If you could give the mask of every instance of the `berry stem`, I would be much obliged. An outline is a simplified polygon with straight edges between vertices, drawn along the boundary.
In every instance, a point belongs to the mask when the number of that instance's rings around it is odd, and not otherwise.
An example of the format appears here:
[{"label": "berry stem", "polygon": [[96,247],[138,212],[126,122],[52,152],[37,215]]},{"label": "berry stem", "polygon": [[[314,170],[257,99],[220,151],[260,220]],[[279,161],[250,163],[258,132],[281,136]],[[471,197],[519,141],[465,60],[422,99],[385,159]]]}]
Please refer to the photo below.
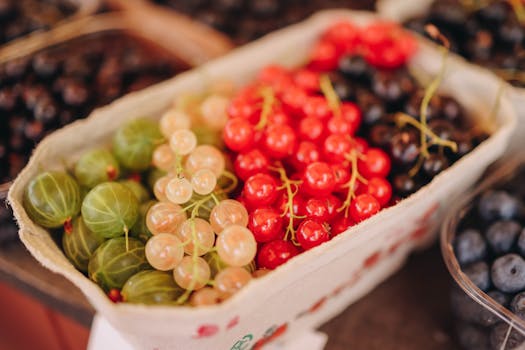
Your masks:
[{"label": "berry stem", "polygon": [[224,189],[222,190],[226,193],[229,193],[236,189],[238,185],[238,180],[236,176],[232,173],[225,169],[221,175],[232,181],[232,184]]},{"label": "berry stem", "polygon": [[129,250],[129,230],[125,224],[124,226],[125,239],[126,245],[126,252],[130,251]]},{"label": "berry stem", "polygon": [[72,233],[73,227],[72,222],[72,218],[70,217],[65,220],[63,225],[65,233],[69,235],[70,234]]},{"label": "berry stem", "polygon": [[[456,142],[448,140],[442,139],[437,135],[427,126],[422,124],[413,118],[411,116],[401,112],[398,112],[395,118],[397,123],[401,127],[407,124],[411,125],[418,129],[424,137],[426,147],[433,145],[439,145],[450,148],[453,152],[457,152],[457,146]],[[426,138],[427,136],[432,140],[428,144]],[[422,155],[423,153],[423,144],[421,147]],[[428,156],[428,150],[427,148],[426,157]]]},{"label": "berry stem", "polygon": [[275,96],[274,92],[272,88],[267,86],[265,86],[260,88],[260,93],[263,98],[262,110],[259,121],[255,127],[256,130],[262,130],[266,126],[268,121],[268,117],[272,110],[273,106],[275,102]]},{"label": "berry stem", "polygon": [[519,22],[523,25],[525,25],[525,6],[522,2],[521,0],[509,0],[510,3],[514,11]]},{"label": "berry stem", "polygon": [[[289,214],[289,219],[285,235],[284,240],[288,240],[290,236],[291,242],[295,245],[299,245],[296,239],[295,235],[295,231],[294,227],[293,220],[303,218],[294,213],[293,204],[293,200],[298,191],[298,186],[303,182],[299,180],[293,180],[289,179],[284,168],[281,163],[277,163],[277,167],[271,167],[269,169],[279,173],[281,181],[284,183],[279,189],[286,189],[287,200],[286,207],[281,215],[283,217]],[[296,190],[294,191],[291,186],[296,186]]]},{"label": "berry stem", "polygon": [[355,150],[350,151],[345,157],[347,160],[351,162],[351,176],[348,182],[342,186],[345,188],[348,188],[347,194],[345,200],[340,208],[337,209],[338,212],[345,211],[345,218],[348,217],[348,211],[352,200],[355,196],[355,187],[357,180],[363,183],[367,183],[367,180],[359,173],[358,166],[359,153]]},{"label": "berry stem", "polygon": [[329,77],[327,74],[323,74],[320,78],[320,87],[331,109],[333,114],[338,117],[341,116],[341,103],[339,98],[337,94],[334,89]]},{"label": "berry stem", "polygon": [[175,153],[175,166],[176,176],[180,178],[183,177],[184,167],[183,169],[182,160],[182,156],[177,153]]}]

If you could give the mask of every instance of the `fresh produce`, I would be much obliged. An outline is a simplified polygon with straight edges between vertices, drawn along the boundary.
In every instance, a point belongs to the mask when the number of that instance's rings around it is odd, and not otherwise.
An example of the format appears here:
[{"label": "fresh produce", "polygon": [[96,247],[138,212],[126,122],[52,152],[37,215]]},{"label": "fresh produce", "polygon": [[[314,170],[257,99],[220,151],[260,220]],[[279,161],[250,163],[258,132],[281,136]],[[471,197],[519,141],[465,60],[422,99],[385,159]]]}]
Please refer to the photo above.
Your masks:
[{"label": "fresh produce", "polygon": [[525,68],[525,8],[522,1],[518,0],[476,1],[463,1],[437,0],[432,3],[426,15],[406,21],[405,26],[423,34],[425,24],[431,23],[437,26],[447,37],[451,43],[451,49],[471,61],[489,68],[506,80],[519,87],[525,87],[525,76],[523,72]]},{"label": "fresh produce", "polygon": [[[76,179],[87,193],[82,197],[81,214],[60,215],[56,220],[59,224],[74,218],[74,235],[63,238],[65,253],[80,270],[88,268],[88,276],[102,287],[113,301],[201,306],[219,303],[231,297],[254,278],[262,276],[303,252],[315,248],[415,191],[395,185],[399,176],[425,184],[472,148],[477,134],[459,111],[449,120],[446,113],[433,105],[441,76],[436,77],[427,87],[416,88],[417,84],[408,74],[405,65],[416,49],[415,40],[406,32],[391,23],[375,23],[361,29],[348,22],[337,22],[321,35],[305,66],[289,69],[276,65],[265,67],[250,84],[236,91],[227,82],[217,83],[203,94],[180,94],[156,123],[151,119],[133,119],[116,130],[110,147],[88,151],[74,166]],[[397,134],[411,134],[413,138],[400,137],[406,148],[398,148],[378,142],[374,128],[389,128],[395,140]],[[471,269],[479,281],[486,281],[487,267],[480,263]],[[472,147],[462,149],[456,137],[460,131]],[[371,99],[381,112],[373,112],[365,102]],[[448,112],[460,106],[449,98]],[[346,92],[350,90],[365,94],[366,98]],[[419,100],[411,101],[411,94],[420,96]],[[409,103],[416,109],[404,111]],[[77,246],[89,239],[90,245]]]},{"label": "fresh produce", "polygon": [[[36,143],[52,131],[89,114],[94,108],[104,105],[129,92],[138,90],[169,77],[186,68],[163,51],[122,31],[106,31],[77,38],[24,57],[15,58],[0,65],[0,151],[0,184],[14,179],[27,162]],[[46,0],[41,1],[25,0],[16,2],[11,0],[0,0],[0,42],[25,33],[35,20],[36,28],[47,27],[46,23],[56,18],[62,5],[71,5],[70,1]],[[102,160],[96,155],[87,156],[84,164],[79,164],[78,179],[80,184],[92,187],[102,181],[114,180],[120,176],[118,169],[104,168],[109,165],[115,167],[114,160],[107,156]],[[16,226],[8,209],[1,205],[0,212],[0,241],[16,238]],[[90,172],[91,165],[100,167],[98,172]],[[91,151],[106,153],[110,150],[97,148]],[[3,36],[4,32],[13,32],[8,36]]]},{"label": "fresh produce", "polygon": [[49,29],[60,21],[74,14],[77,9],[75,4],[71,2],[62,0],[25,0],[21,1],[5,0],[0,0],[0,45],[35,31]]},{"label": "fresh produce", "polygon": [[[436,94],[443,72],[422,87],[408,73],[406,63],[417,49],[414,37],[393,23],[377,22],[361,28],[347,22],[338,22],[327,29],[315,45],[305,66],[290,69],[277,65],[266,66],[251,83],[234,96],[228,110],[229,119],[223,130],[223,142],[235,154],[234,170],[243,183],[239,199],[249,211],[249,228],[260,246],[258,253],[258,267],[273,269],[299,253],[325,243],[351,226],[369,218],[384,208],[413,193],[473,148],[484,136],[482,131],[474,129],[456,101]],[[443,49],[442,71],[446,63],[447,50]]]},{"label": "fresh produce", "polygon": [[374,1],[362,0],[355,0],[350,2],[343,0],[288,0],[284,1],[274,0],[224,0],[218,1],[202,0],[198,1],[190,0],[154,0],[155,3],[170,7],[177,11],[183,12],[199,21],[227,34],[238,44],[242,44],[260,37],[270,32],[302,20],[320,10],[336,8],[372,9]]},{"label": "fresh produce", "polygon": [[[525,284],[525,230],[522,224],[525,217],[525,194],[523,182],[525,171],[523,167],[518,170],[513,179],[506,183],[487,190],[478,196],[458,225],[457,234],[453,243],[455,256],[463,272],[482,292],[485,298],[489,298],[508,309],[518,317],[525,320],[524,306]],[[458,287],[453,287],[451,296],[453,311],[458,321],[457,329],[461,343],[467,349],[492,349],[515,348],[525,341],[525,337],[518,330],[509,330],[509,326],[493,313],[475,301]]]}]

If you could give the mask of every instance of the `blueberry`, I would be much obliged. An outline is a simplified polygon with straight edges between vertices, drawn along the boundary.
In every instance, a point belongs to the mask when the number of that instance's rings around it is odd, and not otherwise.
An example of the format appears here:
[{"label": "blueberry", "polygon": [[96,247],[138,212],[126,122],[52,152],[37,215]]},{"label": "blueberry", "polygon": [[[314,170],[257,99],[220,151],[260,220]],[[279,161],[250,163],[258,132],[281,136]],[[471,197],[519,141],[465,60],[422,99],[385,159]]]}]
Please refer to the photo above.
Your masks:
[{"label": "blueberry", "polygon": [[462,347],[468,350],[486,350],[490,349],[489,338],[486,332],[483,328],[467,323],[461,322],[456,325],[456,332],[458,336],[458,340]]},{"label": "blueberry", "polygon": [[504,191],[491,190],[484,193],[481,197],[478,204],[478,212],[482,218],[488,221],[500,219],[511,219],[516,218],[519,216],[521,209],[521,203],[517,198]]},{"label": "blueberry", "polygon": [[505,307],[507,307],[508,306],[511,299],[511,297],[509,295],[497,290],[493,290],[486,293],[495,301],[499,304]]},{"label": "blueberry", "polygon": [[[451,302],[452,310],[455,316],[460,319],[471,323],[475,323],[481,326],[490,326],[496,323],[500,319],[495,314],[478,303],[457,286],[454,286],[451,291]],[[500,301],[501,301],[501,296],[507,297],[503,293],[496,291],[491,291],[487,293]]]},{"label": "blueberry", "polygon": [[517,222],[513,220],[502,220],[494,223],[488,228],[485,234],[489,245],[492,249],[495,254],[500,255],[507,253],[510,251],[519,234],[522,229],[521,225]]},{"label": "blueberry", "polygon": [[510,310],[519,317],[524,320],[525,320],[525,292],[522,292],[515,295],[510,304]]},{"label": "blueberry", "polygon": [[522,334],[515,330],[509,330],[510,326],[506,323],[500,322],[492,328],[490,335],[490,342],[493,349],[514,349],[521,345],[525,339],[525,338]]},{"label": "blueberry", "polygon": [[517,242],[517,246],[519,253],[523,256],[525,256],[525,227],[521,232],[518,238]]},{"label": "blueberry", "polygon": [[474,229],[467,229],[457,236],[454,243],[455,253],[460,265],[464,265],[478,261],[482,260],[486,255],[486,243],[480,232]]},{"label": "blueberry", "polygon": [[[479,261],[471,264],[464,268],[463,271],[472,282],[479,288],[484,291],[488,290],[490,286],[490,278],[489,267],[487,263],[483,261]],[[524,262],[524,276],[525,274],[525,260]]]},{"label": "blueberry", "polygon": [[518,255],[510,253],[498,258],[494,262],[491,269],[491,278],[496,288],[505,293],[513,293],[521,291],[525,289],[525,260]]}]

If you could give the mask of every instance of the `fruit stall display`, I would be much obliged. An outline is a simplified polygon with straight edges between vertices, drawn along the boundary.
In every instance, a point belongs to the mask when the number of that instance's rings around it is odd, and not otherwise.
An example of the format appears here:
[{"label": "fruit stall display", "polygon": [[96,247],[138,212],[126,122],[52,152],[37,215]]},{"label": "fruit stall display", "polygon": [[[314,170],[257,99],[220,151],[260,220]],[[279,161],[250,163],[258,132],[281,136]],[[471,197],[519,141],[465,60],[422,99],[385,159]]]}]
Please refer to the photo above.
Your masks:
[{"label": "fruit stall display", "polygon": [[[326,280],[335,303],[306,322],[319,322],[360,296],[352,284],[361,282],[367,290],[394,270],[413,247],[431,239],[440,203],[475,179],[485,166],[502,152],[512,124],[510,105],[496,92],[494,80],[487,84],[491,97],[485,100],[485,115],[470,112],[474,101],[479,106],[479,99],[454,93],[463,87],[450,84],[448,95],[437,88],[447,79],[447,50],[431,52],[435,70],[431,79],[417,81],[406,63],[417,58],[421,43],[395,24],[365,18],[354,21],[342,20],[346,12],[317,17],[238,52],[166,84],[129,97],[93,114],[92,118],[62,130],[45,139],[10,191],[10,199],[22,228],[21,237],[32,253],[79,285],[98,310],[141,345],[165,344],[169,339],[162,334],[167,318],[178,324],[186,317],[192,317],[183,334],[198,321],[194,337],[209,343],[221,328],[238,328],[220,341],[230,341],[241,332],[267,326],[246,322],[248,307],[228,308],[250,294],[260,293],[263,283],[276,299],[266,307],[271,319],[288,320],[295,311],[302,318],[301,310],[327,292],[312,289],[289,306],[295,309],[278,315],[270,313],[292,292],[282,284],[319,282],[315,275],[327,270],[347,269],[348,284]],[[146,308],[126,303],[178,305],[182,307],[148,307],[149,331],[138,341],[134,319]],[[199,306],[218,304],[201,310],[215,314],[218,325],[202,324],[203,320],[183,306]],[[278,59],[290,50],[287,43],[298,38],[295,61],[280,65]],[[397,233],[387,231],[401,209],[406,214],[407,226]],[[52,236],[79,273],[48,245]],[[63,163],[37,169],[45,156],[63,159]],[[230,77],[233,83],[215,81],[236,66],[239,70]],[[87,140],[75,140],[72,135],[82,130],[94,132]],[[63,138],[69,140],[69,151],[57,148]],[[452,182],[451,177],[463,173],[468,166],[472,172]],[[104,119],[108,122],[105,131],[94,127]],[[272,46],[277,49],[269,56],[259,54]],[[285,323],[282,330],[292,333],[295,325]],[[257,56],[245,67],[234,64]],[[363,278],[362,270],[369,267],[371,279]],[[124,323],[116,321],[126,314],[131,317]],[[95,290],[85,275],[101,287]],[[181,347],[188,341],[181,334]],[[307,267],[318,264],[316,272]],[[35,229],[38,234],[24,234]]]},{"label": "fruit stall display", "polygon": [[473,194],[468,196],[449,216],[443,228],[442,247],[444,257],[450,271],[456,282],[451,289],[451,307],[456,320],[456,329],[460,343],[466,349],[513,349],[519,347],[525,340],[524,304],[525,282],[525,232],[523,228],[524,196],[523,178],[525,173],[522,161],[516,160],[495,171]]}]

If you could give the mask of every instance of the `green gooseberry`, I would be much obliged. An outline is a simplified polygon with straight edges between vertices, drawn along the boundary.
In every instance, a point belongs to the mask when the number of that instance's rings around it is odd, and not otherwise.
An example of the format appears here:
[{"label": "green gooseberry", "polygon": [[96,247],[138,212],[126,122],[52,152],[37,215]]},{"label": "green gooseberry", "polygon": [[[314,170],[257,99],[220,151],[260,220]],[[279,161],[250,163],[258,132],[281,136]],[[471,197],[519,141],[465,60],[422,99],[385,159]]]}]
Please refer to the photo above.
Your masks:
[{"label": "green gooseberry", "polygon": [[31,219],[36,223],[46,228],[57,228],[63,225],[70,228],[71,219],[79,213],[81,204],[80,191],[78,184],[71,176],[64,172],[54,171],[48,171],[40,174],[30,181],[24,192],[23,203],[25,209]]},{"label": "green gooseberry", "polygon": [[173,304],[185,291],[174,282],[173,273],[154,270],[145,270],[147,271],[142,271],[130,277],[124,285],[121,292],[124,302],[146,304]]},{"label": "green gooseberry", "polygon": [[138,217],[135,224],[130,231],[130,236],[137,238],[146,243],[147,241],[152,235],[146,224],[146,216],[149,209],[157,202],[153,200],[151,200],[140,204],[139,209]]},{"label": "green gooseberry", "polygon": [[164,141],[163,137],[156,122],[146,119],[136,119],[119,128],[115,134],[113,141],[113,151],[118,161],[127,169],[135,171],[142,171],[146,170],[150,167],[153,153],[156,147]]},{"label": "green gooseberry", "polygon": [[90,188],[92,188],[101,183],[116,180],[120,174],[120,167],[116,159],[110,151],[103,149],[95,149],[84,154],[77,162],[74,169],[74,174],[80,185]]},{"label": "green gooseberry", "polygon": [[139,203],[143,203],[151,199],[151,196],[149,192],[144,185],[143,186],[140,182],[133,180],[121,180],[117,182],[128,188],[136,196]]},{"label": "green gooseberry", "polygon": [[87,227],[96,234],[105,238],[112,238],[120,236],[128,232],[131,227],[135,224],[138,216],[139,203],[133,192],[123,185],[115,182],[107,182],[98,185],[87,194],[83,201],[81,210],[84,221]]},{"label": "green gooseberry", "polygon": [[151,268],[146,259],[145,254],[145,246],[140,240],[133,238],[117,237],[119,238],[113,238],[103,243],[95,252],[89,261],[88,268],[88,277],[95,282],[103,289],[107,292],[112,289],[120,289],[130,277],[141,271]]},{"label": "green gooseberry", "polygon": [[89,260],[98,247],[105,241],[105,239],[95,234],[87,228],[81,216],[74,218],[73,220],[71,233],[65,232],[62,237],[62,246],[66,256],[76,268],[83,272],[87,272]]}]

